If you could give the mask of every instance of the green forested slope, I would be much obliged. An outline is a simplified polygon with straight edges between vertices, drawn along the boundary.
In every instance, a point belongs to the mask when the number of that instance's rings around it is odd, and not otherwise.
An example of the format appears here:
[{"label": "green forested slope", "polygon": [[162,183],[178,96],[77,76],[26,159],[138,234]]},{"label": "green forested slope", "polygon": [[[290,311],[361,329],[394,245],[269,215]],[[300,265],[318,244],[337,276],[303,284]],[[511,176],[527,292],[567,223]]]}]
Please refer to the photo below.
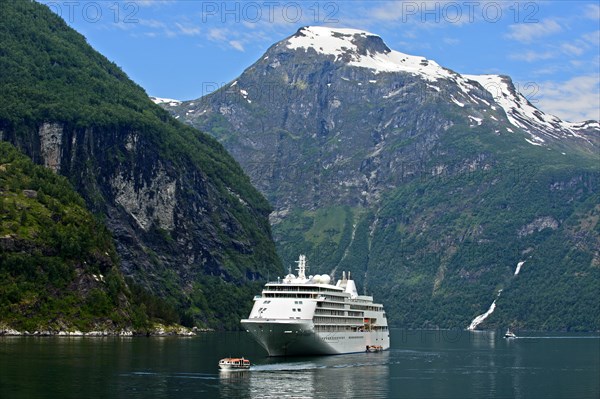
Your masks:
[{"label": "green forested slope", "polygon": [[110,233],[86,208],[83,200],[74,190],[66,179],[43,167],[35,165],[10,144],[0,142],[0,321],[14,328],[31,332],[36,330],[97,329],[139,328],[145,325],[146,313],[130,304],[130,293],[118,268],[118,259]]},{"label": "green forested slope", "polygon": [[[38,163],[46,165],[68,178],[89,209],[99,217],[113,235],[123,274],[134,284],[153,296],[161,297],[170,307],[178,309],[174,316],[190,325],[208,325],[218,328],[237,328],[239,319],[247,314],[253,295],[263,278],[279,273],[281,266],[272,241],[268,217],[270,206],[260,193],[253,188],[244,172],[217,141],[177,121],[151,102],[144,90],[133,82],[115,65],[88,45],[85,39],[46,7],[35,2],[1,0],[0,21],[0,139],[11,142]],[[229,295],[218,295],[220,301],[212,301],[206,294],[216,290]]]}]

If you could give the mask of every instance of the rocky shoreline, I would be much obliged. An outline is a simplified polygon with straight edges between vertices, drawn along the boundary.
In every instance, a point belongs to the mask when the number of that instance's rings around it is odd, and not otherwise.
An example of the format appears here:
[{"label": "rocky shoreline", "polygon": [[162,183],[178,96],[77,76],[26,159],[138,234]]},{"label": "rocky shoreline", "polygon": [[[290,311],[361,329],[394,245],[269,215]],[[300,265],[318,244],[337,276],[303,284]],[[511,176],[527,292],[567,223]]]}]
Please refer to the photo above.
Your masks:
[{"label": "rocky shoreline", "polygon": [[32,332],[26,331],[19,331],[10,327],[0,326],[0,336],[23,336],[46,337],[52,337],[56,336],[65,337],[125,337],[144,336],[153,337],[176,336],[183,337],[194,336],[204,332],[211,332],[215,330],[207,328],[189,328],[181,326],[166,326],[158,324],[149,329],[144,331],[139,331],[127,329],[115,330],[96,330],[84,332],[79,330],[61,330],[57,331],[53,330],[37,330]]}]

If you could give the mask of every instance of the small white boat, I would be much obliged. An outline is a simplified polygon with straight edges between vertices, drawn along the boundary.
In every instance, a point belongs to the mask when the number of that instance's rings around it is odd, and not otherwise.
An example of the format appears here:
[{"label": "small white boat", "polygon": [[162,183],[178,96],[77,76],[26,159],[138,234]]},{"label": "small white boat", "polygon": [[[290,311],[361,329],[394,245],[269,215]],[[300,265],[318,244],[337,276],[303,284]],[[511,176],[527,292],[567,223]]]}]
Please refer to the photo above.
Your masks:
[{"label": "small white boat", "polygon": [[219,361],[219,368],[222,370],[247,370],[250,368],[251,364],[249,360],[242,357],[240,358],[224,358]]},{"label": "small white boat", "polygon": [[517,338],[517,337],[514,333],[509,330],[511,329],[507,329],[507,331],[504,335],[504,338],[510,339],[511,338]]}]

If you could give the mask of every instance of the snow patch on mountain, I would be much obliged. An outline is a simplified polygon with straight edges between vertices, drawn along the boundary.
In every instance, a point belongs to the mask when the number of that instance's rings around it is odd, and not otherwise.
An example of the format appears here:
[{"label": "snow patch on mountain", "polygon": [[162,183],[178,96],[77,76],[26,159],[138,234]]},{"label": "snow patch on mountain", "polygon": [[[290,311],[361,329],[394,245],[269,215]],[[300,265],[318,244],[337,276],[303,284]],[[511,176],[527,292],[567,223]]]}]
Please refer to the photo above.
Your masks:
[{"label": "snow patch on mountain", "polygon": [[[478,126],[482,125],[483,120],[482,118],[478,118],[474,116],[469,115],[468,118],[472,121]],[[475,125],[471,125],[472,128]]]},{"label": "snow patch on mountain", "polygon": [[162,105],[166,104],[170,106],[176,106],[182,103],[182,101],[173,99],[150,96],[150,99],[156,104]]},{"label": "snow patch on mountain", "polygon": [[460,102],[457,100],[451,95],[450,97],[452,101],[460,107],[464,107],[465,105],[465,104]]},{"label": "snow patch on mountain", "polygon": [[582,122],[576,123],[566,122],[555,116],[546,114],[538,109],[527,100],[521,93],[517,92],[509,77],[497,75],[462,75],[466,78],[477,82],[487,91],[492,95],[496,103],[502,107],[511,124],[530,134],[531,138],[527,141],[534,145],[541,145],[545,142],[544,137],[549,138],[560,139],[569,136],[585,140],[589,142],[588,138],[581,134],[582,130],[593,128],[599,129],[600,125],[595,121]]},{"label": "snow patch on mountain", "polygon": [[[303,49],[307,52],[310,48],[320,54],[334,56],[336,61],[344,60],[351,66],[372,69],[375,74],[383,72],[406,72],[418,75],[429,81],[436,81],[440,79],[447,79],[453,77],[454,73],[442,67],[436,63],[423,57],[410,55],[389,49],[383,42],[379,36],[369,32],[353,29],[335,29],[324,27],[311,26],[302,28],[293,36],[287,40],[287,48],[295,50]],[[369,39],[378,41],[379,46],[375,49],[365,48],[360,45],[361,40]]]}]

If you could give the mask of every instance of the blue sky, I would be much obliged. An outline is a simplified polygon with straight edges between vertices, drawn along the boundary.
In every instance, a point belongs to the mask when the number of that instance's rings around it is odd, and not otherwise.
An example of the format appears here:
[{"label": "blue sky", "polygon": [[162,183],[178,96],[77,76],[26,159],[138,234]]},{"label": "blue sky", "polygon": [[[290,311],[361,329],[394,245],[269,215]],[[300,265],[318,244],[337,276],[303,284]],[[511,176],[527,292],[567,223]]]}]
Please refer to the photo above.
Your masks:
[{"label": "blue sky", "polygon": [[307,25],[323,25],[361,29],[380,35],[390,48],[406,53],[423,56],[457,72],[468,74],[504,74],[512,77],[520,91],[535,105],[544,111],[571,121],[600,118],[600,7],[597,1],[288,1],[241,1],[235,2],[179,0],[95,1],[78,0],[50,1],[42,0],[55,12],[86,37],[91,45],[117,64],[150,95],[183,100],[194,99],[234,79],[259,58],[274,43],[294,33],[299,27]]}]

